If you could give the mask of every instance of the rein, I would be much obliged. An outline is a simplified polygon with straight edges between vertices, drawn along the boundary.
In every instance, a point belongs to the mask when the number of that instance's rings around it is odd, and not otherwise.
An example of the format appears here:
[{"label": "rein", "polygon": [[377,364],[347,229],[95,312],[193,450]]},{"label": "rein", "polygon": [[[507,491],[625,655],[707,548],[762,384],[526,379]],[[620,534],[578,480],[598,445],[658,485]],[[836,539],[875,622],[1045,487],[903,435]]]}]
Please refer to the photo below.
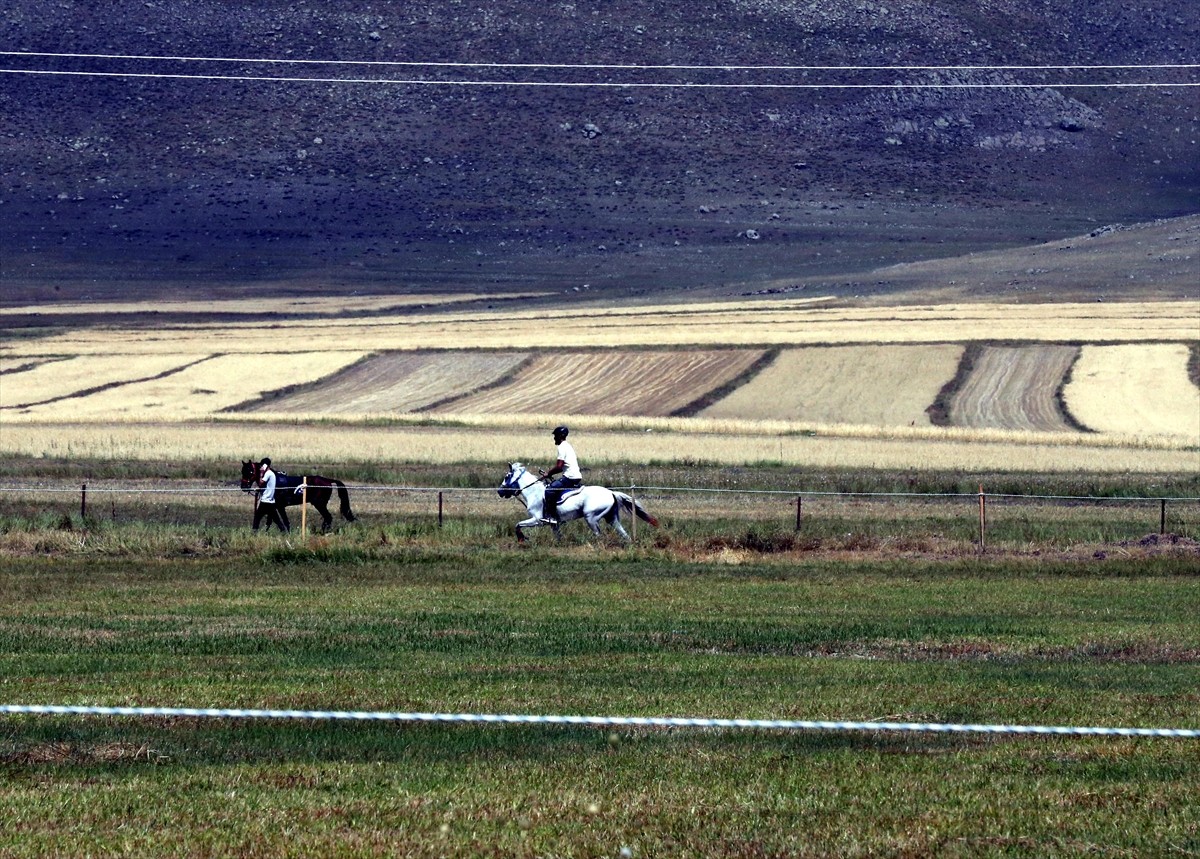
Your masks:
[{"label": "rein", "polygon": [[[534,477],[528,469],[522,466],[520,472],[514,476],[513,482],[523,503],[528,511],[530,502],[526,494],[529,490],[540,482],[539,478]],[[522,486],[522,479],[527,476],[531,478],[530,482]]]}]

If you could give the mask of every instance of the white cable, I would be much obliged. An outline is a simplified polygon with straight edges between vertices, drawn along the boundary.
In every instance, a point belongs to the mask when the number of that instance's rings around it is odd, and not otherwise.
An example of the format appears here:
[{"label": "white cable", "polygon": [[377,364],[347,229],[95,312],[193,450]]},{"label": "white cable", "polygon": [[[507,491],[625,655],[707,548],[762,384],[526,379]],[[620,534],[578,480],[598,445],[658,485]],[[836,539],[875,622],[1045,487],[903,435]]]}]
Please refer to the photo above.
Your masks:
[{"label": "white cable", "polygon": [[277,710],[261,709],[141,707],[119,707],[72,705],[0,705],[0,714],[21,715],[84,715],[239,719],[413,722],[449,722],[503,724],[534,724],[611,727],[713,728],[735,729],[963,733],[1122,736],[1173,738],[1200,738],[1200,729],[1172,728],[1097,727],[856,721],[834,721],[706,718],[700,717],[645,717],[534,715],[365,711]]},{"label": "white cable", "polygon": [[184,56],[75,53],[19,51],[0,51],[0,56],[44,57],[83,59],[109,59],[147,61],[333,65],[354,65],[394,67],[539,69],[622,70],[741,71],[1026,71],[1034,70],[1051,71],[1138,70],[1197,69],[1200,64],[1143,64],[975,65],[791,65],[617,64],[523,63],[432,61],[343,60],[331,59],[200,57]]},{"label": "white cable", "polygon": [[720,83],[606,82],[550,82],[530,81],[390,79],[287,77],[230,75],[209,75],[9,69],[3,68],[0,74],[122,78],[138,78],[249,82],[342,84],[376,84],[424,86],[641,89],[721,89],[822,90],[873,90],[886,89],[903,90],[964,89],[1171,88],[1200,86],[1200,82],[1079,83],[1065,82],[1025,83],[925,83],[915,84],[893,83],[886,84],[758,83],[724,84]]}]

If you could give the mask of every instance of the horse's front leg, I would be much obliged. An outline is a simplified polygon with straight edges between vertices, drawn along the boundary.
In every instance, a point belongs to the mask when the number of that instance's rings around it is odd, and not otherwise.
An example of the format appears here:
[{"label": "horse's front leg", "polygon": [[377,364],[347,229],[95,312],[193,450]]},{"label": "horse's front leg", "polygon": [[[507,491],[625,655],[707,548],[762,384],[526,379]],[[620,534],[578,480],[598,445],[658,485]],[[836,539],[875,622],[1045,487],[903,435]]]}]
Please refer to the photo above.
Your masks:
[{"label": "horse's front leg", "polygon": [[523,529],[540,527],[544,524],[543,520],[537,516],[532,517],[518,522],[515,527],[518,543],[524,543],[528,540]]}]

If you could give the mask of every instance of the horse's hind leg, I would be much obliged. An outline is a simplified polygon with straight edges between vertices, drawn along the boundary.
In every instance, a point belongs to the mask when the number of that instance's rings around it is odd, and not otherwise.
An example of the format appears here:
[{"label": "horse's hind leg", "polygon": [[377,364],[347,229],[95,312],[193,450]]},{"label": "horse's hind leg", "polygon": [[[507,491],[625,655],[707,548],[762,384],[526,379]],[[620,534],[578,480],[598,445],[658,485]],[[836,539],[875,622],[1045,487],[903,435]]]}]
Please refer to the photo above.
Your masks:
[{"label": "horse's hind leg", "polygon": [[318,511],[322,518],[322,533],[326,533],[331,530],[333,519],[332,515],[324,504],[315,504],[313,505]]},{"label": "horse's hind leg", "polygon": [[614,516],[610,523],[617,532],[623,541],[627,543],[631,542],[630,536],[621,523],[619,517]]},{"label": "horse's hind leg", "polygon": [[[620,516],[619,503],[614,503],[610,509],[604,514],[604,518],[610,525],[617,532],[624,542],[629,543],[631,539],[628,533],[624,528],[620,520]],[[598,534],[599,532],[598,523],[595,529]]]}]

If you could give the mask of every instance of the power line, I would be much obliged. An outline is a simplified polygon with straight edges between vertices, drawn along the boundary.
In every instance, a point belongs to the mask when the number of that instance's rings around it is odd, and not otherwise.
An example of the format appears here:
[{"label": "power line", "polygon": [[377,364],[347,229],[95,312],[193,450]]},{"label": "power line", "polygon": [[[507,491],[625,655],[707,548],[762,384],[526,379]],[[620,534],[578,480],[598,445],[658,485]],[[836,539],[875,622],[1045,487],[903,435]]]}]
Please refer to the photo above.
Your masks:
[{"label": "power line", "polygon": [[0,56],[179,62],[201,62],[255,64],[353,65],[395,67],[533,69],[562,70],[667,70],[690,71],[1016,71],[1187,70],[1200,68],[1200,63],[1166,64],[1065,64],[1031,65],[1010,64],[984,65],[768,65],[708,64],[603,64],[422,61],[350,60],[298,58],[249,58],[42,52],[0,50]]},{"label": "power line", "polygon": [[813,90],[828,89],[841,90],[894,89],[976,89],[1159,88],[1198,87],[1200,82],[1171,82],[1157,81],[1135,82],[999,82],[859,83],[740,83],[569,81],[495,80],[468,79],[448,80],[272,76],[49,70],[0,68],[0,74],[114,78],[194,80],[250,82],[433,86],[498,87],[653,89],[792,89]]}]

